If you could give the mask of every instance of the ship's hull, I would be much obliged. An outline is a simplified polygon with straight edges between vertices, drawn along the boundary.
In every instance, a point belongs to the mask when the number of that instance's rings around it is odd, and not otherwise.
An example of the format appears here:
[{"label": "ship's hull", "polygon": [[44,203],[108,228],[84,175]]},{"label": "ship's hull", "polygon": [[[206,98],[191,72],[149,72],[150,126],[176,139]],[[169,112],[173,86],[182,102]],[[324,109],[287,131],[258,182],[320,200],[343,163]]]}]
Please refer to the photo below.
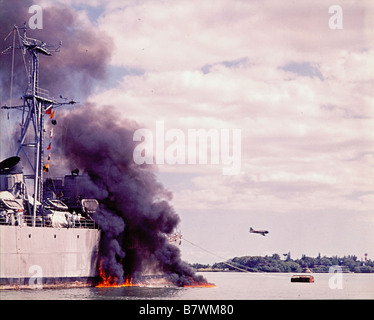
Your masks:
[{"label": "ship's hull", "polygon": [[81,286],[90,285],[94,284],[98,276],[98,270],[97,266],[100,236],[100,230],[96,229],[66,228],[55,228],[19,226],[8,226],[0,225],[0,289],[25,288],[33,288]]}]

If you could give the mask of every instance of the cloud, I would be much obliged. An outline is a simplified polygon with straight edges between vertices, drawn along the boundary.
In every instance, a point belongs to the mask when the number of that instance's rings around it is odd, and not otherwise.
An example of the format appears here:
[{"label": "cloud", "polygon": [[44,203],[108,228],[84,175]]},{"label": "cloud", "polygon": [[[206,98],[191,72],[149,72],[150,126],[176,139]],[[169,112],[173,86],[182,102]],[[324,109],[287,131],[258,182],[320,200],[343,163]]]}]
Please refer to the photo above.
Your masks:
[{"label": "cloud", "polygon": [[[166,129],[177,128],[185,132],[193,128],[237,128],[242,130],[242,171],[239,176],[223,177],[221,167],[206,165],[159,165],[160,175],[174,193],[173,204],[177,211],[194,210],[211,215],[220,210],[230,210],[230,214],[238,216],[245,211],[263,213],[265,218],[260,222],[276,220],[285,227],[292,217],[302,220],[306,207],[309,214],[314,214],[319,224],[331,226],[322,213],[333,212],[334,217],[341,215],[343,222],[335,227],[348,228],[342,225],[356,216],[370,224],[374,223],[371,213],[373,193],[373,158],[374,136],[373,132],[374,102],[372,98],[374,61],[373,52],[373,4],[369,1],[337,1],[343,10],[343,30],[331,30],[328,25],[330,4],[323,0],[308,2],[251,1],[229,0],[191,2],[187,1],[107,1],[105,5],[71,0],[82,20],[94,20],[95,36],[103,32],[112,38],[111,59],[107,61],[112,78],[98,86],[88,99],[103,108],[109,108],[118,114],[118,118],[129,118],[150,129],[155,131],[155,120],[164,120]],[[282,213],[285,217],[283,222],[277,215]]]},{"label": "cloud", "polygon": [[302,76],[317,77],[321,80],[323,80],[322,74],[321,73],[316,66],[314,66],[307,62],[298,63],[292,62],[280,67],[282,69]]},{"label": "cloud", "polygon": [[[328,28],[328,21],[331,16],[328,12],[329,7],[325,1],[316,1],[311,5],[305,2],[288,4],[272,1],[222,1],[203,1],[198,4],[187,1],[143,1],[121,5],[108,6],[106,12],[99,20],[99,27],[116,37],[117,49],[112,62],[117,65],[130,65],[153,70],[197,69],[207,64],[213,64],[223,60],[228,61],[246,57],[252,62],[282,65],[293,60],[298,62],[305,61],[317,62],[322,51],[324,58],[335,56],[337,51],[362,48],[362,43],[367,35],[364,31],[370,17],[365,14],[365,2],[354,1],[343,5],[345,30],[337,32]],[[121,26],[121,36],[115,36],[119,33],[118,26]]]},{"label": "cloud", "polygon": [[358,203],[346,197],[347,189],[360,190],[373,187],[370,182],[363,187],[362,181],[370,168],[357,158],[363,153],[370,153],[373,145],[371,130],[373,111],[369,93],[373,85],[370,74],[363,65],[371,66],[372,51],[365,35],[367,31],[367,18],[362,6],[357,3],[344,5],[346,30],[336,31],[328,29],[328,8],[325,3],[285,5],[269,1],[264,4],[257,2],[233,2],[220,1],[211,6],[205,2],[200,6],[182,1],[165,6],[165,2],[143,2],[139,5],[111,8],[100,20],[100,27],[113,35],[121,20],[124,25],[124,33],[113,38],[117,46],[112,62],[114,65],[135,67],[143,70],[142,74],[125,76],[118,86],[91,96],[92,101],[104,101],[153,129],[155,119],[165,119],[165,126],[185,130],[192,128],[240,128],[242,132],[242,174],[248,184],[242,187],[250,191],[240,191],[237,182],[225,184],[216,167],[188,166],[171,167],[160,166],[161,171],[200,173],[207,185],[196,184],[175,194],[174,201],[178,207],[215,208],[220,207],[243,208],[250,203],[260,210],[285,208],[289,210],[302,208],[307,203],[316,208],[348,205],[353,209]]}]

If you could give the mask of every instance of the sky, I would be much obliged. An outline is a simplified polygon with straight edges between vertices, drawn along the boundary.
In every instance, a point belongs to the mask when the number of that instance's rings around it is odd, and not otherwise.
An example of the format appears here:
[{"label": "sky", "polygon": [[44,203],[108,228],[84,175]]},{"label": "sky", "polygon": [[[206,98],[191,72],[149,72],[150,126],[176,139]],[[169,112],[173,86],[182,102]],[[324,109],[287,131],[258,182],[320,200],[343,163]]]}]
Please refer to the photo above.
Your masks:
[{"label": "sky", "polygon": [[[281,254],[291,252],[291,257],[353,254],[360,259],[367,253],[369,258],[374,259],[374,108],[373,92],[374,50],[374,4],[370,1],[343,0],[338,1],[214,0],[189,1],[185,0],[109,0],[104,2],[83,0],[65,0],[60,2],[76,10],[82,23],[113,39],[113,44],[110,61],[107,66],[108,78],[97,83],[93,91],[80,98],[104,108],[118,111],[118,117],[133,120],[157,136],[157,123],[163,123],[165,132],[176,128],[187,139],[191,129],[212,130],[229,133],[228,145],[233,154],[233,132],[238,129],[241,133],[240,172],[230,175],[223,175],[223,158],[216,164],[157,164],[159,180],[174,194],[171,203],[181,218],[180,229],[185,240],[181,246],[182,258],[191,263],[214,263],[238,256]],[[248,233],[249,228],[269,230],[266,237]],[[343,15],[336,17],[337,12],[328,13],[331,5],[339,5]],[[60,1],[42,0],[39,5],[47,7]],[[341,28],[331,28],[335,18],[342,22]],[[165,141],[165,150],[173,142]]]}]

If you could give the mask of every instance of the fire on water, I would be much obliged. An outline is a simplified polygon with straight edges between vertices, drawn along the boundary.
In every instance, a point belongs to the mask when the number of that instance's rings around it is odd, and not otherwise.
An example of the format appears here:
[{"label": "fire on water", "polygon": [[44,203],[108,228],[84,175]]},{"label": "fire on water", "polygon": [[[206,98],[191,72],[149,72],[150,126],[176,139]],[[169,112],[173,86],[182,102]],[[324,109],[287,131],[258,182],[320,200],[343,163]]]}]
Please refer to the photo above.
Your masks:
[{"label": "fire on water", "polygon": [[[112,287],[110,288],[131,287],[143,287],[147,286],[147,284],[137,283],[133,283],[132,279],[131,278],[127,278],[124,282],[119,284],[117,277],[107,276],[106,275],[100,263],[99,269],[100,277],[101,280],[97,286],[96,284],[96,288],[107,288]],[[182,287],[191,288],[209,288],[216,287],[214,284],[206,282],[199,282],[194,280],[189,284],[187,284]]]},{"label": "fire on water", "polygon": [[201,282],[193,282],[193,283],[188,285],[184,285],[184,287],[193,288],[209,288],[216,287],[216,285],[212,283],[203,282],[199,283]]},{"label": "fire on water", "polygon": [[106,276],[101,265],[101,263],[99,267],[100,276],[101,280],[98,285],[95,286],[98,288],[117,287],[131,287],[142,286],[142,285],[137,283],[133,283],[132,279],[128,278],[122,283],[120,284],[119,285],[116,277],[109,276]]},{"label": "fire on water", "polygon": [[127,278],[122,284],[117,284],[117,282],[116,280],[112,280],[111,277],[107,277],[109,278],[104,279],[97,285],[96,286],[97,288],[116,287],[134,287],[141,286],[141,284],[136,284],[132,282],[132,280]]}]

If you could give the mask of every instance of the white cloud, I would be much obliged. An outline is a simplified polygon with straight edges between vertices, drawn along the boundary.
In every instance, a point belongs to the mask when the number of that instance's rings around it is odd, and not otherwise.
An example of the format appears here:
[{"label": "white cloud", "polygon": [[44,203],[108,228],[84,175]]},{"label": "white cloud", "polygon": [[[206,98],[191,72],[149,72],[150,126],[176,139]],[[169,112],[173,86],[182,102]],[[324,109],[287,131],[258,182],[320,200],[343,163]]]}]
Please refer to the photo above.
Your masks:
[{"label": "white cloud", "polygon": [[232,214],[248,210],[259,212],[293,212],[333,210],[347,216],[349,210],[370,220],[373,192],[373,155],[374,151],[373,116],[373,35],[370,17],[374,7],[367,1],[337,1],[343,8],[344,30],[330,30],[328,26],[329,15],[326,1],[287,3],[276,1],[222,1],[187,1],[136,1],[132,2],[110,1],[105,7],[105,12],[98,20],[98,27],[113,36],[116,47],[113,54],[112,65],[138,71],[125,74],[115,87],[95,92],[89,99],[99,104],[115,106],[121,114],[155,130],[155,120],[164,120],[166,128],[178,128],[185,131],[191,128],[240,128],[242,132],[242,174],[223,178],[221,168],[216,166],[160,166],[160,174],[167,172],[183,176],[187,173],[196,178],[175,189],[173,203],[177,210],[199,210],[212,213],[219,209],[231,210]]},{"label": "white cloud", "polygon": [[204,64],[212,64],[224,60],[232,60],[247,56],[252,63],[264,63],[272,65],[280,65],[292,61],[304,61],[319,62],[323,53],[323,58],[332,59],[340,50],[362,49],[366,35],[362,31],[369,18],[365,14],[365,3],[356,1],[344,4],[346,30],[336,32],[328,28],[328,21],[331,15],[327,12],[329,7],[325,1],[315,1],[312,6],[308,2],[287,4],[276,1],[206,1],[196,3],[189,1],[142,1],[135,3],[110,2],[105,13],[100,19],[100,27],[115,37],[117,48],[113,58],[113,64],[141,67],[152,71],[201,68]]}]

